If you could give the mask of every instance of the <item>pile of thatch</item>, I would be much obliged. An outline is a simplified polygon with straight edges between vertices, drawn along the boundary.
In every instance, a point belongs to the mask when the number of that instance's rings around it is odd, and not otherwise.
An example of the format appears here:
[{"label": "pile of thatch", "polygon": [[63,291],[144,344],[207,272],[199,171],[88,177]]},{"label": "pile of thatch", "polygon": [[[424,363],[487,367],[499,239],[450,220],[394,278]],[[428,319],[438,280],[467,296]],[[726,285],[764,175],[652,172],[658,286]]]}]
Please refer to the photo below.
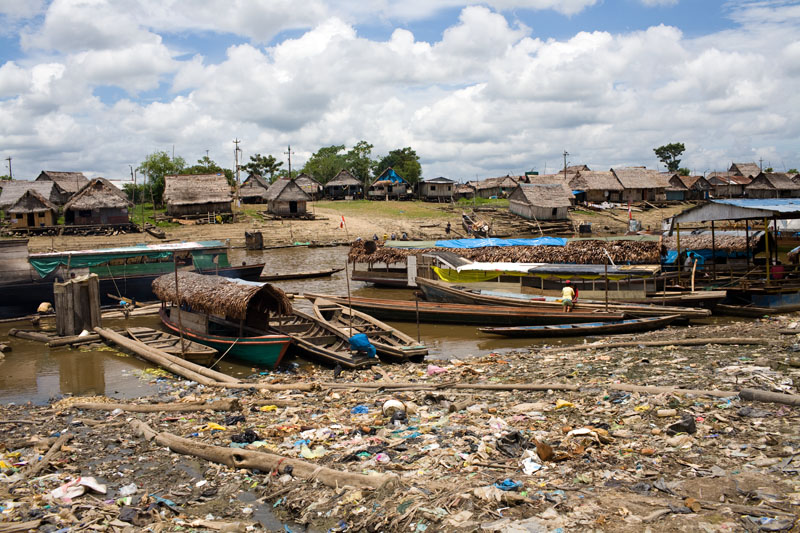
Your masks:
[{"label": "pile of thatch", "polygon": [[[737,232],[721,231],[715,233],[713,243],[711,232],[705,232],[697,234],[680,234],[680,244],[681,250],[712,250],[714,245],[718,251],[745,253],[747,250],[747,240],[744,232]],[[758,249],[759,245],[763,245],[763,239],[764,233],[754,231],[750,233],[750,246],[752,250]],[[664,246],[669,250],[677,250],[677,235],[673,234],[672,236],[665,236],[663,239]]]},{"label": "pile of thatch", "polygon": [[246,318],[248,311],[254,311],[266,314],[286,315],[292,312],[291,303],[283,291],[269,284],[241,283],[225,277],[199,274],[187,272],[178,272],[178,290],[176,294],[175,273],[163,275],[153,281],[152,286],[153,292],[160,300],[190,307],[193,311],[241,320]]},{"label": "pile of thatch", "polygon": [[[568,242],[565,247],[549,246],[527,246],[491,247],[468,249],[447,249],[460,256],[478,262],[564,263],[583,264],[603,264],[607,257],[603,250],[608,252],[615,264],[658,264],[660,260],[659,242],[653,241],[609,241],[587,240]],[[404,249],[388,248],[379,244],[374,252],[369,253],[363,241],[352,243],[349,255],[350,262],[367,263],[405,263],[406,257],[433,251],[433,249]]]}]

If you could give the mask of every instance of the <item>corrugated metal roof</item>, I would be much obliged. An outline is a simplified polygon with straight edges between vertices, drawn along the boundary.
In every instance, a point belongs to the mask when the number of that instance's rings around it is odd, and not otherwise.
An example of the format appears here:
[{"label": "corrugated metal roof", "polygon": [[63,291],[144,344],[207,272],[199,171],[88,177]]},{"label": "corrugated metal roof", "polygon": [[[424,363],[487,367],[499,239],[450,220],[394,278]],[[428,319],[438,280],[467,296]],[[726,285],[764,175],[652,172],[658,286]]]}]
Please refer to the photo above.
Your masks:
[{"label": "corrugated metal roof", "polygon": [[781,219],[786,218],[800,218],[800,198],[790,198],[788,199],[719,199],[686,210],[674,216],[675,223],[715,221],[724,220],[738,220],[758,218],[770,218],[774,216]]}]

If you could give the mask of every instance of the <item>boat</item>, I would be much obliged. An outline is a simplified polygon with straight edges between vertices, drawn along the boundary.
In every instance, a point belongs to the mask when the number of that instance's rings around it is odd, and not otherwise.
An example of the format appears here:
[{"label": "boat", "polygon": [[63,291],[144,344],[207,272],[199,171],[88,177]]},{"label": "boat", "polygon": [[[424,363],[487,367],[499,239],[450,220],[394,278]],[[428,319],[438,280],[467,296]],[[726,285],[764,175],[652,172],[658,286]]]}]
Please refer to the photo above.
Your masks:
[{"label": "boat", "polygon": [[[501,305],[529,307],[554,311],[560,309],[563,305],[560,298],[529,294],[471,289],[461,285],[452,285],[434,280],[417,277],[415,281],[428,301],[448,303],[458,303],[474,305]],[[658,305],[650,305],[614,302],[588,301],[582,299],[575,303],[573,312],[578,311],[605,310],[622,313],[630,317],[677,315],[682,319],[696,319],[711,316],[711,311],[707,309]]]},{"label": "boat", "polygon": [[376,349],[377,353],[392,359],[407,360],[422,360],[428,353],[427,347],[404,333],[386,324],[363,312],[330,301],[323,298],[308,297],[312,304],[315,316],[342,331],[345,335],[350,336],[359,333],[365,334]]},{"label": "boat", "polygon": [[290,313],[269,317],[269,328],[292,338],[294,348],[301,356],[353,369],[369,367],[376,363],[376,359],[355,353],[350,348],[349,335],[323,320],[314,317],[294,308]]},{"label": "boat", "polygon": [[145,232],[156,238],[161,239],[166,239],[166,234],[163,229],[153,225],[147,224],[144,228]]},{"label": "boat", "polygon": [[251,364],[273,368],[279,365],[293,340],[290,336],[266,329],[270,313],[284,314],[291,311],[291,304],[283,292],[269,285],[218,276],[204,275],[188,272],[160,276],[152,282],[153,291],[162,302],[160,317],[164,326],[173,333],[180,334],[192,341],[214,348],[221,354],[220,358],[233,357]]},{"label": "boat", "polygon": [[552,310],[515,306],[497,306],[441,303],[437,302],[378,299],[305,293],[306,298],[320,298],[364,312],[376,318],[386,320],[415,322],[418,316],[420,322],[488,325],[539,325],[622,320],[626,317],[620,312],[607,313],[597,310],[582,312],[575,311],[567,313]]},{"label": "boat", "polygon": [[15,239],[0,243],[0,290],[3,296],[0,306],[0,319],[30,314],[43,302],[53,303],[53,282],[93,273],[100,277],[101,305],[118,305],[120,300],[107,296],[111,294],[141,302],[156,300],[150,285],[158,276],[174,271],[176,261],[178,270],[190,271],[253,280],[257,279],[265,264],[233,266],[228,261],[226,244],[218,240],[174,243],[145,244],[104,249],[93,249],[29,254],[26,239]]},{"label": "boat", "polygon": [[131,338],[140,342],[148,346],[185,359],[194,363],[206,366],[211,365],[214,361],[215,357],[219,352],[215,349],[210,347],[188,339],[183,339],[183,343],[180,337],[166,332],[146,327],[132,327],[125,330]]},{"label": "boat", "polygon": [[276,281],[285,280],[306,279],[324,277],[328,277],[345,269],[343,268],[332,268],[328,269],[302,272],[292,273],[268,273],[265,267],[260,274],[259,280],[264,281]]},{"label": "boat", "polygon": [[552,337],[565,337],[599,335],[609,335],[650,331],[665,327],[680,317],[674,315],[660,317],[649,317],[607,322],[534,326],[500,327],[490,327],[478,328],[481,332],[509,337],[543,338]]},{"label": "boat", "polygon": [[462,212],[462,225],[467,234],[476,237],[489,238],[491,228],[489,223],[478,218],[473,214],[472,216]]}]

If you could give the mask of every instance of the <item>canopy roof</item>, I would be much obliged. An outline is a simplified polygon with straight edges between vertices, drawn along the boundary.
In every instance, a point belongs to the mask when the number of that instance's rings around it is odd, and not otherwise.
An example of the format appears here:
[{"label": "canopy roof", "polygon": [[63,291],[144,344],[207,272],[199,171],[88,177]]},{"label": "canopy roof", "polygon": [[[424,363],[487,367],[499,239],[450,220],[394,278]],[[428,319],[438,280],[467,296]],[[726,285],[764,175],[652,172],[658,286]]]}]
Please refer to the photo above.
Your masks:
[{"label": "canopy roof", "polygon": [[680,223],[770,218],[787,219],[800,218],[800,198],[791,198],[789,199],[725,199],[713,200],[708,203],[690,208],[676,215],[672,219],[673,224]]}]

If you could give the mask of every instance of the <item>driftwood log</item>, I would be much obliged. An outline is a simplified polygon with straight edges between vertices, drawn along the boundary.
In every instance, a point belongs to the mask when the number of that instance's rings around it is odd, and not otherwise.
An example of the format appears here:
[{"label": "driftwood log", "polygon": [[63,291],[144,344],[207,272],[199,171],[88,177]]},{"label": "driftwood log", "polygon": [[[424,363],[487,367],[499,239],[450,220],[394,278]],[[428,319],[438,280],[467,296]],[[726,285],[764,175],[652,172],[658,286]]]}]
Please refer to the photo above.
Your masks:
[{"label": "driftwood log", "polygon": [[40,472],[45,469],[56,456],[60,453],[62,446],[72,439],[73,435],[69,433],[64,433],[57,438],[55,442],[46,453],[41,460],[32,465],[29,469],[23,471],[23,476],[28,479],[35,477]]},{"label": "driftwood log", "polygon": [[12,348],[11,347],[10,345],[6,344],[0,343],[0,353],[3,353],[10,352]]},{"label": "driftwood log", "polygon": [[548,348],[543,351],[557,351],[564,352],[623,347],[648,346],[694,346],[711,344],[726,345],[764,345],[769,344],[769,340],[754,338],[698,338],[696,339],[677,339],[658,341],[628,341],[599,344],[586,344],[564,347],[554,347]]},{"label": "driftwood log", "polygon": [[749,401],[756,401],[768,403],[778,403],[786,405],[791,405],[795,406],[800,405],[800,395],[777,393],[748,388],[740,391],[739,395],[741,399]]},{"label": "driftwood log", "polygon": [[47,346],[52,347],[64,346],[65,345],[81,344],[99,341],[103,339],[97,334],[88,334],[90,335],[79,336],[81,335],[58,337],[51,339],[47,342]]},{"label": "driftwood log", "polygon": [[239,383],[238,379],[193,363],[148,346],[140,342],[129,339],[106,328],[98,328],[94,330],[104,338],[134,352],[144,358],[159,365],[176,374],[198,382],[204,385],[217,385],[221,383]]},{"label": "driftwood log", "polygon": [[378,489],[382,487],[395,485],[399,482],[396,475],[386,474],[367,475],[336,470],[301,460],[259,451],[221,447],[206,444],[165,432],[158,433],[140,420],[134,419],[129,423],[137,434],[148,440],[154,440],[157,444],[168,447],[174,452],[186,455],[190,455],[226,465],[233,468],[256,469],[266,472],[277,471],[280,467],[292,466],[292,475],[309,481],[318,480],[327,486],[337,488],[347,485],[364,489]]},{"label": "driftwood log", "polygon": [[8,335],[14,337],[46,343],[50,342],[54,338],[49,336],[42,333],[21,330],[13,328],[9,330]]},{"label": "driftwood log", "polygon": [[81,402],[75,403],[69,406],[76,409],[112,411],[118,409],[127,412],[152,413],[157,412],[187,412],[211,410],[212,411],[232,411],[241,410],[241,405],[238,399],[225,399],[208,403],[199,401],[194,402],[178,403],[138,404],[106,403]]}]

